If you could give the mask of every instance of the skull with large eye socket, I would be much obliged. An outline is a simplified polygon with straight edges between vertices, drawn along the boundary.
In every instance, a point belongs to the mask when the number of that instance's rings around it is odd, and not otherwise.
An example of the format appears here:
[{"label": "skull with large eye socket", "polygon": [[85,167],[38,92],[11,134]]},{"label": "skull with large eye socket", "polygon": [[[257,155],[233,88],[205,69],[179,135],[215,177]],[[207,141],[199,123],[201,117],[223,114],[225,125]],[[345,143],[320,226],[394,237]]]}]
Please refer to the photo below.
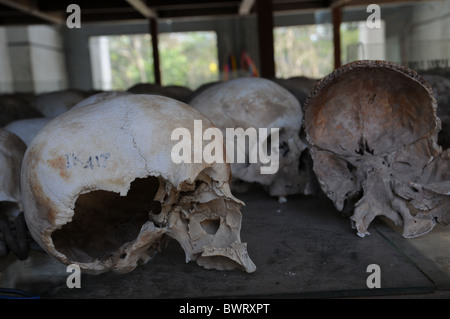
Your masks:
[{"label": "skull with large eye socket", "polygon": [[[299,138],[303,115],[301,106],[294,96],[285,89],[272,81],[260,78],[239,78],[215,85],[205,90],[191,100],[190,105],[206,115],[217,127],[221,129],[226,139],[228,156],[231,163],[233,181],[239,180],[250,183],[255,182],[265,186],[272,196],[284,197],[293,194],[309,194],[314,193],[315,187],[313,174],[308,163],[307,145]],[[263,171],[268,166],[272,166],[273,170]],[[243,160],[238,159],[241,153]],[[229,150],[233,150],[231,156]]]},{"label": "skull with large eye socket", "polygon": [[447,224],[450,220],[449,209],[450,173],[449,150],[443,152],[436,142],[437,134],[440,129],[440,122],[436,115],[436,103],[429,85],[412,70],[392,63],[380,61],[359,61],[342,66],[319,82],[306,103],[304,127],[309,141],[316,174],[323,190],[334,203],[337,209],[352,211],[351,219],[359,236],[363,237],[369,233],[367,229],[375,216],[384,215],[399,225],[403,225],[403,234],[405,238],[417,237],[430,231],[436,223]]},{"label": "skull with large eye socket", "polygon": [[40,130],[29,146],[24,157],[22,173],[23,202],[27,224],[34,239],[51,255],[66,264],[78,264],[80,268],[95,273],[111,270],[123,273],[131,271],[138,265],[149,261],[160,248],[165,237],[175,238],[185,251],[187,261],[194,260],[206,268],[225,270],[237,268],[251,273],[256,268],[247,253],[246,244],[240,241],[241,217],[240,209],[243,204],[231,194],[229,185],[230,167],[225,163],[174,163],[171,159],[171,134],[174,129],[182,127],[192,130],[195,120],[202,120],[205,129],[213,125],[200,113],[181,102],[165,97],[153,95],[125,95],[100,100],[74,109],[55,118]]}]

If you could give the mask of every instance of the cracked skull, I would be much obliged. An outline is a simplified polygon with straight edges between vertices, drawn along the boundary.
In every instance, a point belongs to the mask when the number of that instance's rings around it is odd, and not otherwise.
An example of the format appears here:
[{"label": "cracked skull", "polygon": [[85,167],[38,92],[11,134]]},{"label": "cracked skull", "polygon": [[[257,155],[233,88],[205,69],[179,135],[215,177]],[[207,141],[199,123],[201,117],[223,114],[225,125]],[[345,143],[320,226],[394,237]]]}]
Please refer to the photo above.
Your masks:
[{"label": "cracked skull", "polygon": [[248,255],[245,243],[241,243],[240,236],[242,203],[231,194],[229,186],[230,170],[229,165],[213,163],[176,164],[171,161],[171,131],[176,128],[193,126],[194,120],[202,119],[205,129],[212,125],[202,114],[182,103],[166,97],[151,95],[124,95],[103,100],[71,110],[55,118],[40,130],[29,146],[24,158],[22,174],[22,189],[26,221],[33,237],[47,252],[65,264],[78,264],[80,268],[95,273],[111,270],[122,273],[130,272],[138,265],[148,262],[160,248],[165,238],[173,238],[179,242],[186,254],[186,261],[194,260],[203,267],[224,270],[239,268],[249,272],[255,271],[255,267]]},{"label": "cracked skull", "polygon": [[[240,138],[246,139],[249,135],[250,130],[254,128],[258,130],[262,128],[276,132],[277,138],[273,138],[273,133],[264,138],[258,140],[249,138],[247,144],[241,143],[240,151],[245,154],[245,161],[231,159],[231,165],[234,181],[239,180],[246,182],[256,182],[267,187],[271,195],[283,197],[292,194],[307,194],[312,193],[311,179],[307,165],[307,158],[302,158],[305,154],[306,144],[301,141],[299,136],[302,122],[302,110],[300,104],[292,94],[274,82],[260,78],[240,78],[215,85],[207,89],[194,98],[189,104],[207,116],[226,136],[226,144],[232,144]],[[260,155],[262,150],[267,150],[267,154],[279,161],[277,172],[269,174],[262,174],[260,169],[263,165],[261,161],[252,161],[250,153],[254,154],[257,149]],[[230,136],[227,131],[232,127],[237,134]],[[239,133],[238,129],[242,129]]]},{"label": "cracked skull", "polygon": [[358,61],[341,67],[326,77],[318,84],[306,103],[304,124],[307,137],[311,145],[311,153],[314,163],[314,170],[325,193],[334,203],[337,209],[352,212],[351,220],[359,236],[363,237],[369,234],[368,227],[376,216],[382,215],[392,220],[395,224],[403,226],[403,237],[408,238],[417,237],[430,231],[436,223],[447,224],[450,219],[449,211],[450,173],[449,150],[443,152],[436,142],[441,123],[436,116],[436,103],[429,85],[414,71],[392,63],[380,61]]}]

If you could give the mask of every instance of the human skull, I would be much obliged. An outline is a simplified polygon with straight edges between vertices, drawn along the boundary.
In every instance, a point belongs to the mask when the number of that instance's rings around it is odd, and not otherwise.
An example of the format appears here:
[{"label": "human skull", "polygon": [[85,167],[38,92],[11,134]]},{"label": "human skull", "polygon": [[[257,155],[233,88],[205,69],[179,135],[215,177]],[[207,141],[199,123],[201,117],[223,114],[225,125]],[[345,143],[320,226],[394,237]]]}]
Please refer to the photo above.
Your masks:
[{"label": "human skull", "polygon": [[183,103],[166,97],[151,95],[125,95],[104,100],[71,110],[57,117],[40,130],[27,149],[24,159],[22,173],[23,202],[27,224],[34,239],[50,254],[66,264],[78,264],[80,268],[95,273],[111,270],[122,273],[132,271],[137,265],[147,262],[159,249],[166,236],[176,239],[185,251],[186,261],[195,260],[200,266],[222,270],[240,268],[248,272],[255,271],[255,266],[247,254],[246,245],[240,241],[241,217],[240,209],[243,203],[231,195],[229,185],[230,169],[228,164],[187,163],[175,164],[171,159],[171,132],[176,128],[192,129],[195,120],[202,120],[204,129],[211,127],[211,122],[201,114]]},{"label": "human skull", "polygon": [[162,86],[157,84],[151,83],[138,83],[127,89],[127,91],[134,94],[147,94],[160,95],[172,98],[186,103],[189,101],[192,94],[192,90],[186,87],[182,86],[174,85]]},{"label": "human skull", "polygon": [[213,82],[208,82],[201,85],[195,89],[192,93],[190,97],[189,103],[187,104],[190,104],[190,100],[191,102],[194,98],[205,90],[217,84],[219,84],[223,82],[221,81],[211,81]]},{"label": "human skull", "polygon": [[52,119],[44,117],[39,117],[37,118],[23,119],[14,121],[5,126],[4,129],[17,135],[28,146],[32,140],[39,130],[48,123]]},{"label": "human skull", "polygon": [[307,137],[311,145],[311,152],[314,163],[314,170],[324,191],[333,202],[338,210],[342,210],[346,207],[355,208],[351,220],[359,236],[363,237],[369,234],[368,227],[376,216],[384,215],[398,225],[403,225],[403,237],[408,238],[417,237],[430,231],[436,223],[447,224],[450,220],[449,209],[450,173],[449,150],[443,152],[436,142],[441,123],[435,114],[436,103],[429,85],[414,71],[395,64],[383,61],[357,61],[341,67],[326,77],[318,84],[306,103],[304,124]]},{"label": "human skull", "polygon": [[[311,178],[299,168],[302,154],[306,148],[306,144],[300,140],[300,132],[303,116],[301,106],[294,96],[285,89],[272,81],[260,78],[240,78],[217,84],[205,90],[191,100],[190,105],[204,114],[223,132],[227,144],[234,142],[234,137],[227,134],[227,128],[241,128],[245,131],[250,128],[275,130],[279,136],[279,144],[271,143],[271,134],[266,139],[260,138],[254,143],[249,138],[248,147],[240,147],[247,160],[243,163],[231,158],[232,175],[234,180],[241,180],[247,182],[256,182],[267,187],[271,195],[283,197],[288,195],[301,193],[306,194],[311,193],[310,186]],[[278,171],[274,174],[261,174],[262,162],[253,163],[249,161],[249,153],[256,150],[266,149],[279,159]]]},{"label": "human skull", "polygon": [[20,181],[20,174],[21,166],[26,147],[25,143],[15,134],[0,128],[0,215],[12,220],[22,211]]},{"label": "human skull", "polygon": [[295,96],[302,106],[305,102],[309,94],[312,90],[319,80],[317,79],[309,78],[301,76],[296,76],[298,77],[293,77],[285,79],[283,78],[275,78],[271,80],[286,89]]},{"label": "human skull", "polygon": [[91,104],[97,103],[101,101],[119,96],[134,94],[126,91],[103,91],[105,92],[100,92],[92,95],[82,100],[78,103],[74,105],[71,109],[75,109],[86,105]]},{"label": "human skull", "polygon": [[52,118],[69,110],[75,105],[87,97],[88,93],[79,90],[67,89],[69,90],[64,90],[42,93],[37,95],[34,99],[32,104],[34,108],[38,110],[46,117]]},{"label": "human skull", "polygon": [[0,127],[4,127],[6,125],[14,121],[22,119],[31,118],[41,117],[43,116],[40,111],[31,106],[29,101],[25,97],[18,95],[2,95],[0,98]]}]

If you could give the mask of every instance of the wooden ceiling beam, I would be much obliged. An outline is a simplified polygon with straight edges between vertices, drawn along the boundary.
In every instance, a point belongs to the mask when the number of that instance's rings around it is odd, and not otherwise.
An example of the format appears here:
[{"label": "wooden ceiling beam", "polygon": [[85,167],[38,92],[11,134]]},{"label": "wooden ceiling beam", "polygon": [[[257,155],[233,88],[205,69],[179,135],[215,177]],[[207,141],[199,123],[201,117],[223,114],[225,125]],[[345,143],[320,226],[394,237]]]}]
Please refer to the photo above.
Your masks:
[{"label": "wooden ceiling beam", "polygon": [[79,5],[82,10],[97,10],[122,9],[126,9],[131,8],[127,2],[123,0],[61,0],[37,0],[37,7],[42,11],[46,12],[59,11],[63,11],[65,12],[68,6],[75,3]]},{"label": "wooden ceiling beam", "polygon": [[167,7],[172,7],[174,8],[187,5],[196,7],[215,6],[226,6],[230,4],[236,5],[240,3],[240,0],[191,0],[187,1],[171,0],[147,0],[146,2],[148,6],[152,8]]},{"label": "wooden ceiling beam", "polygon": [[276,3],[276,1],[273,5],[273,10],[276,11],[289,11],[302,10],[317,9],[328,8],[329,6],[329,1],[327,0],[309,0],[311,1],[306,1],[288,2]]},{"label": "wooden ceiling beam", "polygon": [[155,10],[148,7],[144,0],[126,0],[128,4],[132,6],[132,7],[146,18],[154,18],[154,19],[158,18],[158,16]]},{"label": "wooden ceiling beam", "polygon": [[239,14],[242,15],[248,15],[253,7],[255,2],[255,0],[242,0],[239,7]]},{"label": "wooden ceiling beam", "polygon": [[4,5],[17,10],[24,13],[28,14],[28,15],[36,17],[51,23],[60,25],[65,24],[66,20],[65,18],[65,14],[61,13],[47,13],[40,10],[37,5],[37,1],[33,0],[0,0],[0,4]]},{"label": "wooden ceiling beam", "polygon": [[145,21],[146,19],[139,13],[135,11],[129,12],[110,12],[106,14],[96,13],[90,13],[82,14],[81,18],[83,22],[89,23],[102,22],[110,22],[125,21],[129,21],[133,20],[135,21],[140,20]]},{"label": "wooden ceiling beam", "polygon": [[164,10],[158,11],[159,18],[180,18],[187,17],[206,16],[210,16],[233,15],[238,15],[238,7],[224,7],[220,8],[200,8],[196,9],[174,10]]},{"label": "wooden ceiling beam", "polygon": [[387,4],[395,4],[409,2],[425,2],[430,0],[378,0],[374,2],[373,0],[333,0],[331,3],[331,7],[353,6],[363,6],[371,4],[376,4],[380,5]]}]

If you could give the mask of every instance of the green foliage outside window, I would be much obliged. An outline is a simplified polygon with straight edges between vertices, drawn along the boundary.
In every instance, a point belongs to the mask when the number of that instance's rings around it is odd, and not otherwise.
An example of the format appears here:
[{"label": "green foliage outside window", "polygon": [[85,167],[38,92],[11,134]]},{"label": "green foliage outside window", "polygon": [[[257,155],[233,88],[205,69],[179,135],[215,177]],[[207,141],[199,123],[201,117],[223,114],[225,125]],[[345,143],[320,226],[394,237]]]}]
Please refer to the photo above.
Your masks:
[{"label": "green foliage outside window", "polygon": [[[297,76],[304,76],[314,78],[321,78],[333,71],[334,67],[333,38],[333,30],[331,24],[323,24],[319,25],[314,25],[279,27],[274,28],[274,41],[276,69],[276,77],[287,78]],[[358,42],[358,30],[357,23],[343,23],[341,26],[341,52],[342,62],[345,63],[347,56],[347,47]]]},{"label": "green foliage outside window", "polygon": [[[204,83],[218,80],[219,76],[218,66],[217,42],[215,32],[185,32],[181,33],[160,34],[158,40],[162,80],[162,85],[180,85],[194,89]],[[108,42],[112,76],[112,89],[126,89],[137,83],[154,83],[153,58],[150,35],[143,34],[141,35],[124,35],[108,37]]]}]

